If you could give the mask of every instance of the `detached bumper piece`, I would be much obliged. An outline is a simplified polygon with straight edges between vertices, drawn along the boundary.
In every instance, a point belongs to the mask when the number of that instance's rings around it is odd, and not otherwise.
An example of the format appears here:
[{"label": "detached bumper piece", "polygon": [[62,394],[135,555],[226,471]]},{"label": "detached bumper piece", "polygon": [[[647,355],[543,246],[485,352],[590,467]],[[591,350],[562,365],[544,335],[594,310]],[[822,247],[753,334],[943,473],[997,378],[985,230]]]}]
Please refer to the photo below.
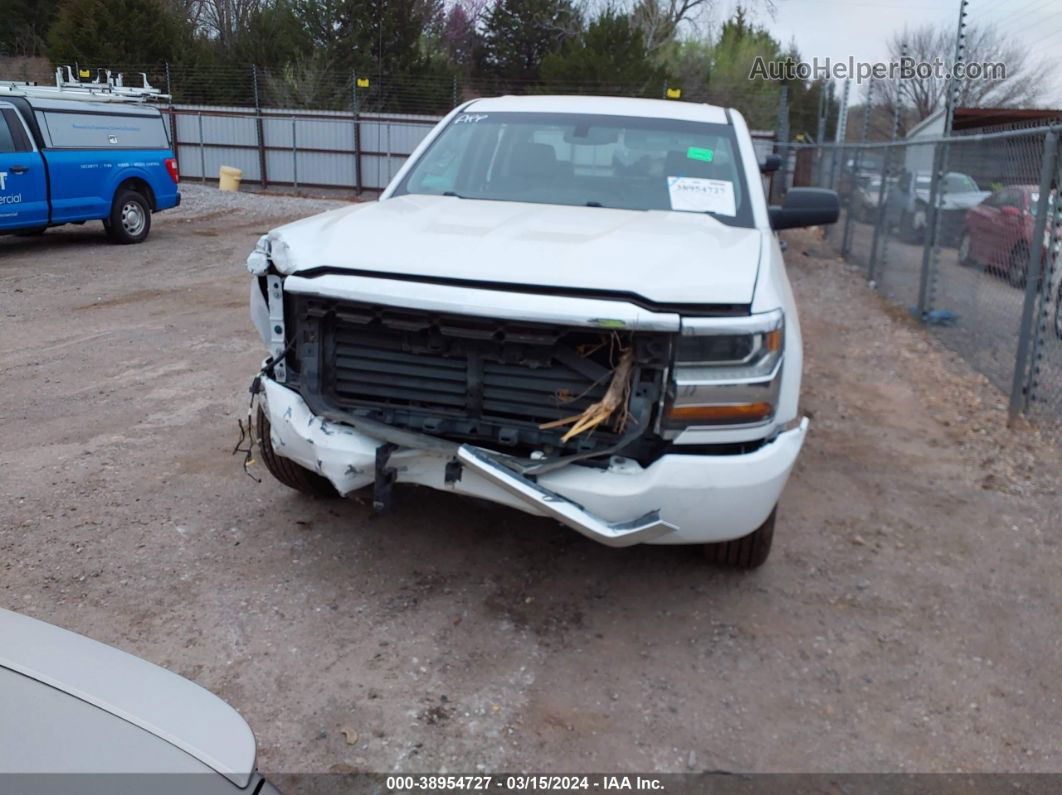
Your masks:
[{"label": "detached bumper piece", "polygon": [[457,452],[458,460],[481,476],[540,511],[593,540],[611,547],[624,547],[654,540],[679,528],[661,519],[658,509],[632,520],[610,523],[591,513],[572,501],[543,487],[513,470],[483,449],[463,444]]}]

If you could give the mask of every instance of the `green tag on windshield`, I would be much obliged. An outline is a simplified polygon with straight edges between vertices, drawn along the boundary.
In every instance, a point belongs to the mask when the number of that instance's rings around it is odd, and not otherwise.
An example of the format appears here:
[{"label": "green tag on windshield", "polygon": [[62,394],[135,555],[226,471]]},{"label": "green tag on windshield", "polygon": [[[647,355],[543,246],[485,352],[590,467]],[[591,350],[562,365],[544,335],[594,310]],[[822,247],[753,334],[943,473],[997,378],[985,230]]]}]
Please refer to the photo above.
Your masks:
[{"label": "green tag on windshield", "polygon": [[712,162],[714,155],[714,151],[710,149],[694,147],[688,147],[687,154],[688,159],[701,160],[699,161]]}]

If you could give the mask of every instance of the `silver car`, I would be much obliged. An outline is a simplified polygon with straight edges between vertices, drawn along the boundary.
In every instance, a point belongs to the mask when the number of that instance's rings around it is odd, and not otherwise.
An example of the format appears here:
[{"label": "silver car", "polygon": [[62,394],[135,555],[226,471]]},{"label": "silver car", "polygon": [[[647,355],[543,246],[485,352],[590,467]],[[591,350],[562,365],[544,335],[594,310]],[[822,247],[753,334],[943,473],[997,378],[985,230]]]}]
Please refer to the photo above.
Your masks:
[{"label": "silver car", "polygon": [[201,687],[173,673],[114,648],[32,618],[0,609],[0,775],[5,791],[23,793],[76,793],[80,795],[116,795],[123,793],[222,795],[276,795],[276,790],[256,772],[256,739],[245,721],[232,707]]}]

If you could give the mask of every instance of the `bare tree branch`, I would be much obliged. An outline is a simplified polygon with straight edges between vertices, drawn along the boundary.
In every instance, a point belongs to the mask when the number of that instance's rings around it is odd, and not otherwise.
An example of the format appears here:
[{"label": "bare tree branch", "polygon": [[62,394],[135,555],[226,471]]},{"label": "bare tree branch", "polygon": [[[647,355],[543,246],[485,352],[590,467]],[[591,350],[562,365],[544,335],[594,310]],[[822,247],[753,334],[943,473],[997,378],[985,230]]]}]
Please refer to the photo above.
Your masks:
[{"label": "bare tree branch", "polygon": [[[959,82],[958,107],[1002,107],[1035,106],[1043,100],[1043,86],[1047,84],[1051,67],[1046,61],[1036,59],[1018,43],[1001,34],[995,27],[988,27],[967,29],[964,63],[997,63],[1005,65],[1005,75],[966,78]],[[935,73],[931,75],[878,82],[875,87],[876,103],[883,105],[890,119],[897,101],[902,105],[901,133],[945,106],[948,79]],[[954,58],[955,46],[955,29],[950,25],[928,25],[896,34],[889,43],[889,55],[892,60],[899,62],[904,42],[907,46],[907,56],[917,63],[932,63],[937,59],[950,66]]]}]

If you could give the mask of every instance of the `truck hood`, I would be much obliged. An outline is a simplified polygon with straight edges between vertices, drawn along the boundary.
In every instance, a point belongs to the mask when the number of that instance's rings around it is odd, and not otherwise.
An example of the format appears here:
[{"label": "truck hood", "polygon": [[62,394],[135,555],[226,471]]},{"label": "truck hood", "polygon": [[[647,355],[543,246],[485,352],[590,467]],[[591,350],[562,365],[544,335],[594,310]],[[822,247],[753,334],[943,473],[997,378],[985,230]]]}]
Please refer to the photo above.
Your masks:
[{"label": "truck hood", "polygon": [[[967,209],[980,203],[991,194],[986,191],[971,191],[969,192],[950,194],[945,194],[938,199],[941,209]],[[916,190],[916,196],[928,204],[930,195],[929,190]]]},{"label": "truck hood", "polygon": [[[190,769],[163,753],[150,750],[144,739],[100,718],[99,710],[179,750],[243,788],[249,783],[255,766],[256,744],[249,726],[233,708],[201,687],[173,673],[114,648],[32,618],[0,609],[0,704],[23,703],[35,720],[20,729],[17,721],[0,721],[0,739],[7,745],[34,734],[31,729],[48,729],[56,740],[50,748],[26,747],[15,757],[0,759],[0,774],[9,766],[47,764],[34,772],[65,772],[65,765],[78,763],[78,755],[94,751],[106,763],[124,743],[137,742],[142,757],[119,762],[115,772],[154,772],[170,772]],[[74,726],[86,727],[87,735],[79,739]],[[93,709],[87,711],[78,704],[90,705]],[[35,682],[48,687],[35,689]],[[102,764],[91,759],[84,764]]]},{"label": "truck hood", "polygon": [[761,230],[726,226],[708,215],[666,211],[639,211],[498,201],[485,201],[423,195],[407,195],[377,202],[355,205],[308,218],[275,229],[269,235],[272,263],[281,273],[290,274],[321,267],[362,272],[551,288],[565,288],[636,294],[651,302],[686,304],[751,304],[765,235]]}]

